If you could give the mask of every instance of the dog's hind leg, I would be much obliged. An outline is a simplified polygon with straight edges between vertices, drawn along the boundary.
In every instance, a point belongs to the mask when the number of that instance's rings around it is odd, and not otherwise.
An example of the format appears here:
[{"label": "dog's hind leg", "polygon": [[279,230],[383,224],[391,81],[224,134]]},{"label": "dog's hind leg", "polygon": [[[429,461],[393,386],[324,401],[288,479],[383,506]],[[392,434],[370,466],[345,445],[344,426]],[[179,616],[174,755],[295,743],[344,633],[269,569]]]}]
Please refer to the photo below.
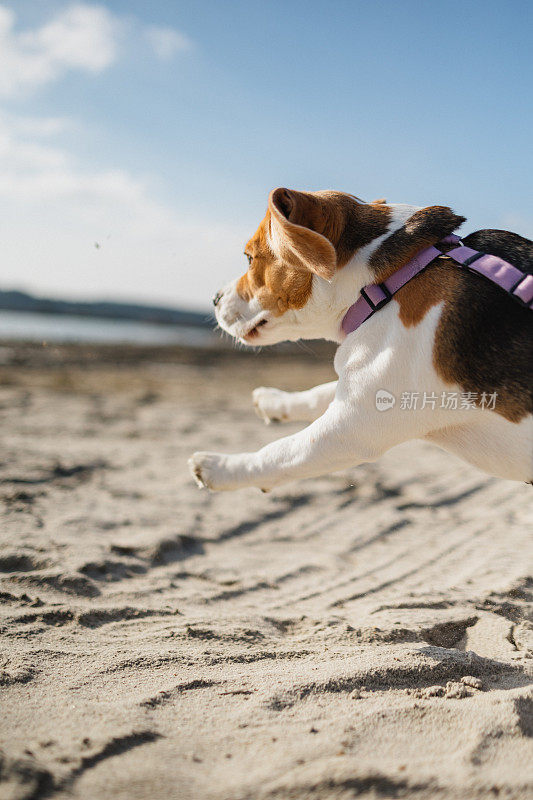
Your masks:
[{"label": "dog's hind leg", "polygon": [[533,417],[529,415],[516,424],[491,411],[483,411],[478,413],[471,423],[446,428],[429,433],[424,438],[434,443],[487,473],[502,478],[529,483],[533,481]]},{"label": "dog's hind leg", "polygon": [[267,423],[297,421],[312,422],[324,413],[334,398],[337,385],[337,381],[333,381],[302,392],[287,392],[269,387],[258,387],[252,392],[253,401],[257,415]]}]

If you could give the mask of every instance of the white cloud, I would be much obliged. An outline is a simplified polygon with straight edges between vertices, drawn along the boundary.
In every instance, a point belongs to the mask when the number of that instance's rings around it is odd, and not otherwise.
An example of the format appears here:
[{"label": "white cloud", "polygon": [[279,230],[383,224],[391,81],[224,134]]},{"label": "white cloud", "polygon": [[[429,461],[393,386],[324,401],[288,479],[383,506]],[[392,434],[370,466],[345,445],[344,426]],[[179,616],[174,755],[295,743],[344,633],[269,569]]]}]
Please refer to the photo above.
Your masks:
[{"label": "white cloud", "polygon": [[54,136],[65,132],[71,130],[75,127],[73,120],[63,117],[37,117],[21,116],[4,112],[0,111],[0,131],[3,125],[8,125],[10,130],[15,134],[22,136],[29,136],[39,138],[44,138]]},{"label": "white cloud", "polygon": [[185,35],[174,29],[166,27],[154,26],[149,26],[146,30],[146,38],[153,49],[157,57],[163,61],[171,60],[177,53],[191,49],[193,43]]},{"label": "white cloud", "polygon": [[214,291],[235,275],[246,232],[193,214],[190,210],[168,207],[152,198],[149,184],[124,170],[91,170],[83,168],[69,153],[46,140],[25,139],[20,135],[26,120],[11,116],[0,118],[0,203],[2,207],[2,288],[26,288],[44,294],[67,296],[117,297],[147,299],[172,304],[186,303],[205,307]]},{"label": "white cloud", "polygon": [[0,96],[9,98],[20,94],[21,90],[32,90],[57,79],[69,69],[78,69],[93,73],[101,72],[116,61],[120,28],[119,21],[103,6],[77,4],[68,6],[49,22],[34,30],[17,32],[15,28],[15,14],[9,8],[0,5]]},{"label": "white cloud", "polygon": [[[66,7],[51,20],[36,29],[17,32],[14,12],[0,5],[0,97],[4,98],[4,109],[0,108],[0,187],[2,258],[2,288],[25,288],[39,293],[63,296],[124,297],[205,306],[211,294],[226,280],[234,276],[233,254],[240,252],[245,233],[192,214],[189,209],[172,208],[155,200],[148,181],[122,169],[98,169],[82,163],[58,142],[58,136],[77,127],[71,119],[23,115],[6,110],[6,100],[20,97],[62,77],[68,70],[82,70],[93,75],[113,65],[128,42],[148,41],[158,59],[168,59],[191,44],[181,34],[168,28],[144,27],[132,18],[119,18],[100,5],[74,4]],[[214,265],[219,278],[212,279]]]},{"label": "white cloud", "polygon": [[75,69],[91,73],[99,73],[111,66],[118,58],[120,46],[128,33],[145,37],[157,58],[164,61],[172,59],[176,53],[191,49],[192,41],[176,29],[154,25],[144,26],[133,18],[120,18],[101,5],[79,3],[66,6],[52,20],[33,30],[16,31],[16,15],[11,9],[0,5],[0,97],[12,98],[24,91],[28,92],[60,78],[66,71]]}]

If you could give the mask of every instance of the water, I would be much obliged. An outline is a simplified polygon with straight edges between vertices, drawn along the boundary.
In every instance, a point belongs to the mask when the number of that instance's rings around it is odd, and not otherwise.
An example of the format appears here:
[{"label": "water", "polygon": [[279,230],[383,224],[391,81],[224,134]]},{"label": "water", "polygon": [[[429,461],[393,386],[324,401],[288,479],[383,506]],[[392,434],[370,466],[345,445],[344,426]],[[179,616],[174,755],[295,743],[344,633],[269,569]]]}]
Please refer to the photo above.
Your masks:
[{"label": "water", "polygon": [[66,315],[55,315],[27,312],[0,310],[0,339],[38,342],[87,343],[124,343],[154,345],[210,346],[217,342],[219,337],[207,328],[155,324],[141,321],[104,319]]}]

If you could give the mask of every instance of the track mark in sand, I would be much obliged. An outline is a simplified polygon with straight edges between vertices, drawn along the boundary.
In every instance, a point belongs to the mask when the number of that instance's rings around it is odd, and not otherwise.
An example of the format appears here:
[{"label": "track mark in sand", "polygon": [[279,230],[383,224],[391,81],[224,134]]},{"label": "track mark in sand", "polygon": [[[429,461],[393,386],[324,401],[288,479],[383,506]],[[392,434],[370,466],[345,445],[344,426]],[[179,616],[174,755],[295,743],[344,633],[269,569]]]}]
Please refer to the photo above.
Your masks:
[{"label": "track mark in sand", "polygon": [[407,550],[385,562],[381,562],[376,566],[365,572],[354,576],[352,573],[348,578],[325,585],[318,590],[294,597],[285,603],[281,604],[274,608],[282,608],[288,604],[292,606],[297,603],[320,597],[332,592],[354,584],[363,579],[382,571],[400,560],[412,552]]},{"label": "track mark in sand", "polygon": [[383,481],[374,476],[368,484],[363,481],[344,487],[336,492],[337,495],[349,494],[349,497],[337,506],[337,510],[342,510],[356,502],[358,502],[364,506],[390,499],[403,496],[401,487],[387,486]]},{"label": "track mark in sand", "polygon": [[387,526],[379,531],[373,536],[361,542],[357,542],[345,550],[345,554],[357,552],[377,542],[386,538],[391,534],[401,530],[413,524],[411,519],[401,519]]},{"label": "track mark in sand", "polygon": [[29,758],[11,759],[0,752],[0,782],[14,790],[16,785],[17,792],[13,791],[10,796],[23,798],[23,800],[37,800],[49,796],[55,789],[53,774],[47,769],[38,764],[35,760]]},{"label": "track mark in sand", "polygon": [[255,530],[263,525],[278,519],[286,518],[289,513],[314,501],[314,496],[308,493],[290,497],[275,498],[276,501],[283,503],[283,507],[264,512],[254,519],[243,522],[222,531],[220,535],[209,539],[209,543],[218,543],[226,540],[243,536]]},{"label": "track mark in sand", "polygon": [[161,540],[147,554],[152,565],[157,566],[168,564],[183,560],[194,555],[200,555],[204,554],[204,547],[201,539],[194,536],[180,534],[175,537]]},{"label": "track mark in sand", "polygon": [[474,626],[478,620],[477,616],[472,616],[465,619],[444,622],[436,624],[430,628],[423,629],[420,634],[423,639],[432,645],[449,649],[455,646],[465,635],[467,628]]},{"label": "track mark in sand", "polygon": [[505,733],[505,729],[499,726],[487,733],[481,735],[477,744],[471,751],[469,755],[469,760],[474,766],[479,767],[486,763],[492,757],[494,745],[501,740]]},{"label": "track mark in sand", "polygon": [[0,556],[0,572],[29,572],[45,568],[51,565],[49,561],[40,559],[31,553],[26,553],[15,552],[4,554]]},{"label": "track mark in sand", "polygon": [[136,562],[127,562],[116,560],[105,559],[100,561],[88,562],[78,569],[80,572],[93,580],[99,581],[112,582],[130,578],[147,572],[147,568],[143,565]]},{"label": "track mark in sand", "polygon": [[21,595],[15,595],[9,592],[4,591],[0,591],[0,604],[5,603],[16,603],[24,605],[29,605],[35,607],[43,606],[43,602],[37,597],[33,598],[25,593]]},{"label": "track mark in sand", "polygon": [[303,565],[297,569],[292,571],[275,577],[273,580],[274,585],[283,584],[298,579],[305,575],[311,575],[319,572],[323,572],[325,568],[315,564],[311,564],[309,565]]},{"label": "track mark in sand", "polygon": [[123,558],[104,558],[100,560],[89,562],[80,567],[80,572],[95,581],[104,582],[113,582],[130,579],[145,574],[152,568],[167,565],[184,560],[195,555],[204,555],[204,547],[201,539],[194,536],[177,533],[176,537],[163,538],[150,547],[136,547],[113,543],[108,547],[111,553]]},{"label": "track mark in sand", "polygon": [[138,552],[138,548],[129,545],[111,544],[109,549],[111,553],[118,555],[125,556],[136,556]]},{"label": "track mark in sand", "polygon": [[489,611],[505,618],[516,624],[526,621],[533,622],[533,578],[528,576],[520,579],[506,591],[497,593],[492,592],[480,603],[475,606],[480,610]]},{"label": "track mark in sand", "polygon": [[149,730],[136,732],[113,738],[94,754],[81,757],[80,763],[64,777],[56,779],[50,771],[40,765],[32,759],[7,760],[0,753],[0,779],[9,780],[14,778],[21,785],[25,788],[24,794],[18,795],[26,800],[41,800],[55,793],[71,789],[73,785],[83,774],[103,761],[130,751],[142,745],[153,742],[162,737],[160,733]]},{"label": "track mark in sand", "polygon": [[[287,798],[305,798],[309,800],[333,800],[340,797],[356,797],[360,796],[392,798],[405,797],[414,797],[421,792],[426,797],[436,798],[445,792],[431,780],[426,783],[420,784],[410,783],[406,780],[395,780],[382,774],[374,773],[365,776],[337,779],[332,777],[311,783],[292,783],[288,786],[273,789],[261,795],[261,800],[287,800]],[[248,795],[245,800],[250,800]]]},{"label": "track mark in sand", "polygon": [[283,652],[279,652],[274,650],[263,650],[260,651],[230,655],[217,656],[208,658],[205,663],[210,666],[214,666],[220,664],[248,664],[268,660],[294,660],[300,658],[309,657],[312,651],[306,650],[296,650]]},{"label": "track mark in sand", "polygon": [[33,680],[39,673],[39,671],[33,667],[30,666],[26,667],[22,667],[7,669],[0,669],[0,686],[6,687],[18,684],[26,684]]},{"label": "track mark in sand", "polygon": [[[319,589],[315,591],[293,597],[288,602],[292,605],[299,602],[304,602],[315,598],[320,597],[356,583],[363,579],[380,572],[395,564],[407,556],[411,555],[413,550],[409,549],[396,554],[390,559],[384,562],[381,562],[374,567],[364,572],[354,576],[353,574],[346,578],[340,581],[335,581],[324,585]],[[378,540],[404,528],[407,525],[411,524],[410,520],[396,522],[380,531],[374,536],[344,551],[341,555],[346,555],[362,549]],[[275,608],[283,608],[285,604],[280,604]]]},{"label": "track mark in sand", "polygon": [[10,575],[10,581],[38,587],[41,591],[48,587],[58,592],[85,597],[94,597],[99,596],[101,592],[93,581],[87,577],[82,575],[54,574],[44,574],[37,572],[30,572],[32,573],[21,575]]},{"label": "track mark in sand", "polygon": [[206,604],[210,604],[216,602],[229,600],[251,593],[263,590],[278,590],[279,588],[275,582],[263,581],[259,581],[246,587],[233,589],[229,589],[207,598],[202,601]]},{"label": "track mark in sand", "polygon": [[222,632],[218,632],[208,628],[195,627],[192,625],[187,625],[185,633],[188,638],[198,639],[205,641],[215,640],[220,641],[238,643],[249,643],[263,640],[265,637],[263,633],[254,629],[242,629],[237,632],[228,633]]},{"label": "track mark in sand", "polygon": [[[402,582],[407,578],[411,577],[421,572],[426,568],[434,565],[442,559],[457,551],[466,544],[470,544],[474,538],[482,535],[483,531],[479,531],[468,538],[467,542],[461,541],[438,553],[434,556],[420,563],[415,567],[364,591],[353,594],[345,598],[340,598],[329,605],[333,608],[342,606],[348,602],[352,602],[361,598],[381,592],[383,590]],[[352,582],[357,582],[362,576],[355,576]]]},{"label": "track mark in sand", "polygon": [[527,739],[533,737],[533,695],[514,698],[511,702],[514,712],[509,722],[504,723],[481,735],[477,743],[470,753],[470,762],[476,766],[482,766],[491,761],[494,755],[494,751],[504,736],[515,741],[518,735]]},{"label": "track mark in sand", "polygon": [[190,663],[190,657],[182,654],[169,653],[168,654],[149,656],[139,656],[135,658],[124,659],[118,663],[114,661],[110,664],[94,672],[90,679],[92,682],[94,676],[109,675],[124,672],[128,672],[135,673],[139,670],[148,670],[152,672],[154,669],[172,664],[178,666]]},{"label": "track mark in sand", "polygon": [[503,617],[516,624],[526,619],[533,620],[533,614],[529,612],[524,613],[524,609],[523,606],[505,601],[498,602],[488,598],[476,605],[477,610],[489,611]]},{"label": "track mark in sand", "polygon": [[70,622],[74,619],[74,613],[69,610],[53,610],[53,611],[26,613],[19,616],[10,618],[9,623],[12,624],[31,624],[38,622],[53,626],[59,626],[64,625]]},{"label": "track mark in sand", "polygon": [[451,608],[456,605],[455,601],[422,601],[402,602],[395,604],[385,604],[374,609],[370,612],[373,614],[388,610],[415,609],[444,610]]},{"label": "track mark in sand", "polygon": [[397,505],[398,510],[402,511],[410,509],[432,509],[454,505],[471,496],[492,484],[492,478],[479,483],[468,489],[451,496],[446,496],[433,502],[427,501],[428,502],[410,501]]},{"label": "track mark in sand", "polygon": [[529,738],[533,738],[533,695],[528,696],[519,697],[514,700],[514,705],[516,713],[518,717],[518,725],[522,734]]},{"label": "track mark in sand", "polygon": [[178,615],[180,612],[176,610],[162,609],[142,609],[131,607],[122,607],[124,608],[102,609],[95,609],[91,611],[78,614],[77,621],[81,626],[89,628],[95,628],[115,622],[127,621],[140,619],[144,619],[148,617],[165,617]]},{"label": "track mark in sand", "polygon": [[496,676],[514,676],[516,686],[529,685],[530,681],[516,666],[475,655],[433,646],[418,649],[418,653],[426,659],[420,663],[377,667],[370,672],[362,670],[351,675],[341,675],[322,682],[309,682],[277,694],[265,704],[272,710],[281,711],[290,708],[311,695],[319,696],[332,693],[349,693],[364,686],[368,689],[384,691],[391,689],[411,689],[428,687],[444,681],[460,681],[465,675],[482,678],[485,683]]},{"label": "track mark in sand", "polygon": [[42,491],[31,492],[24,490],[17,490],[19,491],[9,492],[0,497],[0,498],[8,508],[15,507],[16,510],[33,505],[36,499],[46,495],[46,492]]},{"label": "track mark in sand", "polygon": [[153,742],[162,737],[161,734],[151,730],[142,730],[111,739],[101,750],[92,755],[83,757],[80,765],[73,770],[67,778],[62,781],[59,788],[63,789],[68,787],[84,773],[106,759],[123,754],[142,745]]},{"label": "track mark in sand", "polygon": [[507,596],[531,602],[533,602],[533,577],[527,576],[519,580],[507,590],[506,595]]},{"label": "track mark in sand", "polygon": [[165,617],[179,615],[180,611],[165,609],[142,609],[131,607],[111,608],[96,609],[86,612],[77,613],[71,610],[63,610],[55,609],[51,611],[33,612],[25,613],[17,617],[12,617],[8,620],[10,624],[25,624],[42,623],[53,626],[62,626],[73,622],[85,628],[97,628],[111,623],[141,619],[149,617]]},{"label": "track mark in sand", "polygon": [[239,582],[238,578],[228,577],[229,578],[219,577],[215,574],[210,574],[211,570],[208,568],[202,571],[182,570],[173,574],[172,577],[174,580],[185,581],[192,579],[206,584],[210,584],[218,587],[223,586],[232,586],[238,584]]},{"label": "track mark in sand", "polygon": [[301,628],[305,628],[309,626],[306,616],[303,615],[297,618],[284,618],[264,617],[264,620],[275,628],[277,632],[283,635],[292,635],[297,632]]},{"label": "track mark in sand", "polygon": [[186,692],[199,689],[207,688],[224,683],[221,681],[197,679],[189,682],[179,684],[172,688],[167,690],[162,690],[155,695],[141,702],[139,706],[150,709],[170,702],[178,696]]},{"label": "track mark in sand", "polygon": [[387,630],[383,630],[377,627],[363,627],[353,631],[352,635],[358,643],[365,644],[372,644],[376,643],[383,644],[411,643],[418,642],[425,642],[421,635],[414,630],[403,627],[395,627]]},{"label": "track mark in sand", "polygon": [[53,467],[43,470],[37,476],[25,478],[15,476],[2,478],[0,484],[29,485],[39,485],[48,483],[61,482],[73,479],[77,482],[83,482],[89,479],[94,472],[98,470],[108,468],[109,464],[102,460],[92,462],[75,464],[71,466],[66,466],[60,462],[56,462]]}]

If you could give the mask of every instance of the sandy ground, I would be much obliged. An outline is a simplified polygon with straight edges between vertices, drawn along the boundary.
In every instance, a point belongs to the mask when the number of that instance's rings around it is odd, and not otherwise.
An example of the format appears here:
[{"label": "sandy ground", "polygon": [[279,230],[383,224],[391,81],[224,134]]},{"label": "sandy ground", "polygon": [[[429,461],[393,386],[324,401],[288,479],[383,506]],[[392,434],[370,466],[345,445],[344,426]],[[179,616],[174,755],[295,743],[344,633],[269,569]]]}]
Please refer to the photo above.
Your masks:
[{"label": "sandy ground", "polygon": [[240,800],[246,798],[532,798],[533,784],[533,561],[531,487],[492,479],[429,445],[413,443],[394,450],[376,464],[290,486],[266,496],[252,490],[217,495],[199,491],[186,474],[186,458],[194,449],[250,450],[281,434],[280,427],[265,427],[253,414],[249,394],[256,384],[299,389],[330,378],[330,368],[315,357],[237,356],[64,348],[40,350],[8,347],[1,349],[0,400],[1,429],[0,494],[3,504],[1,533],[0,790],[1,798],[179,798],[183,800]]}]

